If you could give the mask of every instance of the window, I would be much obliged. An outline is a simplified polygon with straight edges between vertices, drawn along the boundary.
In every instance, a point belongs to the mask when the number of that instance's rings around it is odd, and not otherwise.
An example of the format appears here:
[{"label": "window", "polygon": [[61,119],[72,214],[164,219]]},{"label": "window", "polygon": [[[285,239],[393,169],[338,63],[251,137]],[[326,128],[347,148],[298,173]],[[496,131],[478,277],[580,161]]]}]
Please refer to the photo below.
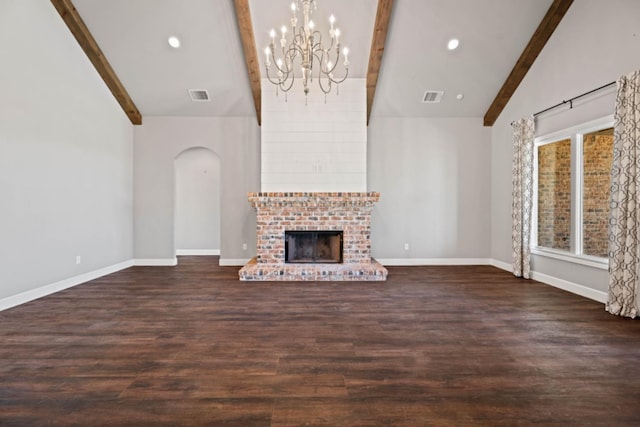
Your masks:
[{"label": "window", "polygon": [[549,248],[570,251],[571,223],[571,139],[564,139],[559,141],[553,142],[539,146],[537,163],[538,169],[538,206],[538,245]]},{"label": "window", "polygon": [[613,153],[613,118],[609,116],[604,118],[536,139],[534,143],[534,172],[533,253],[577,262],[603,268],[607,266],[610,175]]}]

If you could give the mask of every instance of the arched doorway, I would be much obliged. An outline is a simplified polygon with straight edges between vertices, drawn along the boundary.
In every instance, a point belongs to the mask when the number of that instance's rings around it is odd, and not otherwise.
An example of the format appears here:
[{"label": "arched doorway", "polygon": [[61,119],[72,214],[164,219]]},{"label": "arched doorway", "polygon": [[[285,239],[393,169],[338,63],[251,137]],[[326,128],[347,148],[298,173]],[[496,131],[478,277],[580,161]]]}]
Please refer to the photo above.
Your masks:
[{"label": "arched doorway", "polygon": [[201,147],[193,147],[181,152],[175,159],[175,219],[174,227],[176,255],[220,255],[220,218],[221,206],[220,159],[217,154],[207,148]]}]

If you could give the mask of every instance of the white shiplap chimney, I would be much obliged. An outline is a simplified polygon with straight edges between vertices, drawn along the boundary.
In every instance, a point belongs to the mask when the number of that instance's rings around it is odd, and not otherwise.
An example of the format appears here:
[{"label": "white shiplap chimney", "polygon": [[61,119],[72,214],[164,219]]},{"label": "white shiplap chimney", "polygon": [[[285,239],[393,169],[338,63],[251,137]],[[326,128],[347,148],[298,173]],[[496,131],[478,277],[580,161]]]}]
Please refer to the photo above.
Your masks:
[{"label": "white shiplap chimney", "polygon": [[281,92],[276,96],[275,86],[263,78],[262,85],[262,149],[261,192],[366,192],[367,129],[366,124],[366,79],[348,79],[339,86],[339,95],[336,95],[336,87],[325,97],[315,81],[311,84],[306,106],[301,80],[297,81],[291,91],[287,94]]}]

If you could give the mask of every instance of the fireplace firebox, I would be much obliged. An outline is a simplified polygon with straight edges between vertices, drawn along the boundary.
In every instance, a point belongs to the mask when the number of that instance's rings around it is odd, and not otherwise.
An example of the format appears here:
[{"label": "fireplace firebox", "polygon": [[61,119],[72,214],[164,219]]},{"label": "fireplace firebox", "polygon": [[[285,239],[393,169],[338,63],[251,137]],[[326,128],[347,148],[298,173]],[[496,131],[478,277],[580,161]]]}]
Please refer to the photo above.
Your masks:
[{"label": "fireplace firebox", "polygon": [[285,231],[285,263],[343,263],[343,231]]}]

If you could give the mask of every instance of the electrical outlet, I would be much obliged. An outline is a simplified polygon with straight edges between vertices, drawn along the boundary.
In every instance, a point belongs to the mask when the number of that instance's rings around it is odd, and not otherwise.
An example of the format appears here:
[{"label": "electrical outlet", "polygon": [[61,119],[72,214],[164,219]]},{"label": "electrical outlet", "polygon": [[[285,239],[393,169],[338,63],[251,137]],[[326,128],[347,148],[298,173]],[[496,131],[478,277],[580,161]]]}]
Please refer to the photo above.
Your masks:
[{"label": "electrical outlet", "polygon": [[81,261],[81,257],[82,256],[78,255],[76,257],[76,265],[77,265],[81,264],[82,260]]},{"label": "electrical outlet", "polygon": [[247,245],[248,244],[244,243],[243,242],[242,249],[246,251],[247,249]]},{"label": "electrical outlet", "polygon": [[409,250],[409,243],[405,243],[404,246],[404,250]]}]

